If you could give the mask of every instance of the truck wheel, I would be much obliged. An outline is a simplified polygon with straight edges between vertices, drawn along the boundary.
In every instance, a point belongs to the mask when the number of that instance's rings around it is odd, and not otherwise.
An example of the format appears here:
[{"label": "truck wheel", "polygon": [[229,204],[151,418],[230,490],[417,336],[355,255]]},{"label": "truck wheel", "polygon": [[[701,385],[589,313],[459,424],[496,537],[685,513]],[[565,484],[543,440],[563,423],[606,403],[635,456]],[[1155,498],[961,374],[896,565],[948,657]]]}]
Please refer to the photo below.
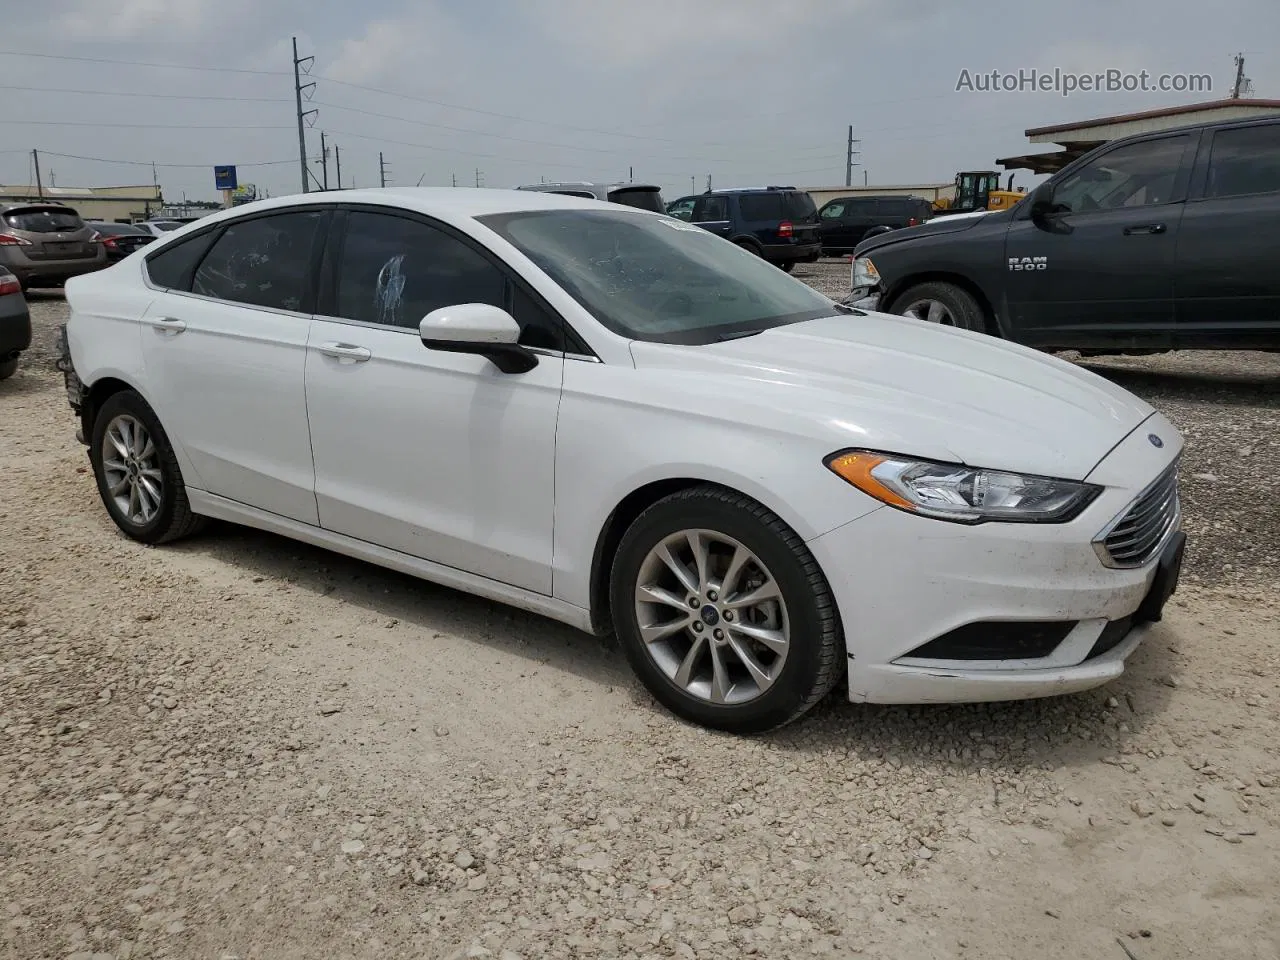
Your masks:
[{"label": "truck wheel", "polygon": [[6,361],[0,362],[0,381],[6,380],[12,377],[17,371],[19,364],[19,358],[15,357]]},{"label": "truck wheel", "polygon": [[889,312],[925,321],[983,333],[988,332],[985,314],[977,300],[963,288],[949,282],[933,281],[919,284],[908,289],[895,300]]},{"label": "truck wheel", "polygon": [[777,264],[777,265],[783,272],[790,273],[795,269],[795,261],[787,261]]}]

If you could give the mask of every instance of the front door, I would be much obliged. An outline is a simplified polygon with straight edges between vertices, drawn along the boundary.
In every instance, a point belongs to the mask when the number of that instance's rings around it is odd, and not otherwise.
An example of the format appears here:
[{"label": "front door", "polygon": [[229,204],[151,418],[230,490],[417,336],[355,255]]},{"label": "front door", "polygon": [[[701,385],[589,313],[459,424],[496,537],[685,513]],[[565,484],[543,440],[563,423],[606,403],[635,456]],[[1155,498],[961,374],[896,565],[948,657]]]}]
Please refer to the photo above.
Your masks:
[{"label": "front door", "polygon": [[[313,257],[322,243],[327,212],[317,210],[280,213],[238,221],[223,231],[183,287],[158,293],[143,317],[142,343],[152,404],[171,436],[179,439],[196,476],[185,478],[193,487],[305,523],[317,524],[313,468],[303,384],[304,364],[313,298]],[[173,249],[179,256],[185,243]]]},{"label": "front door", "polygon": [[1225,341],[1236,347],[1280,348],[1280,273],[1275,260],[1280,245],[1280,122],[1215,129],[1203,147],[1178,237],[1175,291],[1177,317],[1176,334],[1178,347],[1219,346]]},{"label": "front door", "polygon": [[720,195],[703,195],[696,200],[691,216],[692,222],[702,228],[721,236],[728,238],[733,234],[734,225],[732,221],[727,197]]},{"label": "front door", "polygon": [[1067,348],[1079,345],[1159,348],[1172,346],[1174,268],[1177,238],[1197,135],[1177,134],[1121,145],[1062,177],[1053,190],[1053,213],[1037,224],[1026,211],[1011,223],[1007,234],[1004,267],[1011,334],[1017,341],[1037,346]]},{"label": "front door", "polygon": [[[411,214],[358,208],[339,215],[339,243],[328,252],[326,275],[333,279],[311,328],[306,361],[306,388],[320,522],[328,530],[539,593],[551,595],[555,440],[564,358],[558,319],[488,254],[453,230]],[[520,342],[539,351],[539,364],[525,374],[505,374],[484,357],[431,350],[421,342],[417,325],[434,308],[479,301],[507,308],[525,329]]]}]

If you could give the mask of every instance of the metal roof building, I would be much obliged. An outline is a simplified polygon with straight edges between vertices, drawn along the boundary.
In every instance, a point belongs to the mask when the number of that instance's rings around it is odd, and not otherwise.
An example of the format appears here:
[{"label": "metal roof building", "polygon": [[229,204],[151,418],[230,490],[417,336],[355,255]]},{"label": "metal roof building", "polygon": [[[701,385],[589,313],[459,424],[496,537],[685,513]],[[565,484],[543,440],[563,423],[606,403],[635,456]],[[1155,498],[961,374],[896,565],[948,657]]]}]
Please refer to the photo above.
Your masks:
[{"label": "metal roof building", "polygon": [[1024,132],[1031,144],[1054,143],[1064,148],[1057,152],[1029,154],[996,160],[1005,169],[1026,169],[1038,174],[1052,174],[1101,144],[1128,136],[1203,123],[1280,114],[1280,100],[1233,98],[1157,109],[1078,122],[1029,129]]}]

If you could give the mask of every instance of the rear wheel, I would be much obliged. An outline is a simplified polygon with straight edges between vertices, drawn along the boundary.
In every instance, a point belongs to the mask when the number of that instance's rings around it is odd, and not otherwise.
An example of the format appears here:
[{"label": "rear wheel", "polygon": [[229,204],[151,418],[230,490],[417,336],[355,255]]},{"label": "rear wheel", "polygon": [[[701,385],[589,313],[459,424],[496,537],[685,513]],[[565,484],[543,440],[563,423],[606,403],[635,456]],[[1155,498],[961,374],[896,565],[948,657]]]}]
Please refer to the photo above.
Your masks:
[{"label": "rear wheel", "polygon": [[133,539],[150,544],[167,542],[197,532],[207,521],[191,511],[180,469],[170,443],[157,417],[140,395],[131,390],[110,395],[95,417],[90,447],[90,457],[100,494],[108,513],[121,531]]},{"label": "rear wheel", "polygon": [[652,694],[677,715],[698,724],[742,734],[764,732],[795,720],[822,699],[838,680],[843,662],[843,637],[831,591],[819,567],[799,536],[778,517],[749,498],[718,487],[704,486],[676,493],[647,509],[624,534],[611,574],[611,601],[615,630],[633,668]]},{"label": "rear wheel", "polygon": [[908,289],[895,300],[890,312],[932,323],[978,332],[987,332],[986,318],[981,306],[973,295],[963,288],[948,282],[935,281],[919,284]]},{"label": "rear wheel", "polygon": [[19,364],[19,356],[6,361],[0,362],[0,381],[6,380],[12,377],[17,371]]},{"label": "rear wheel", "polygon": [[791,273],[795,267],[795,261],[788,261],[777,264],[780,269],[787,273]]}]

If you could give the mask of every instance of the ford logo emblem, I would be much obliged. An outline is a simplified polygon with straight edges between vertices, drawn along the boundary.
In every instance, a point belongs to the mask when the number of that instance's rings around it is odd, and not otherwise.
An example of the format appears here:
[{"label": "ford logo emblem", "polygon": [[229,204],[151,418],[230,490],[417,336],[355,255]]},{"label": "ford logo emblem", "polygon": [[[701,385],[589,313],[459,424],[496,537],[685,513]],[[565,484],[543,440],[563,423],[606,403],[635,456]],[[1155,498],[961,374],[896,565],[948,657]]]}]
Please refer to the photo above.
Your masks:
[{"label": "ford logo emblem", "polygon": [[1155,434],[1149,434],[1148,439],[1153,446],[1157,448],[1162,448],[1164,444],[1163,440]]}]

